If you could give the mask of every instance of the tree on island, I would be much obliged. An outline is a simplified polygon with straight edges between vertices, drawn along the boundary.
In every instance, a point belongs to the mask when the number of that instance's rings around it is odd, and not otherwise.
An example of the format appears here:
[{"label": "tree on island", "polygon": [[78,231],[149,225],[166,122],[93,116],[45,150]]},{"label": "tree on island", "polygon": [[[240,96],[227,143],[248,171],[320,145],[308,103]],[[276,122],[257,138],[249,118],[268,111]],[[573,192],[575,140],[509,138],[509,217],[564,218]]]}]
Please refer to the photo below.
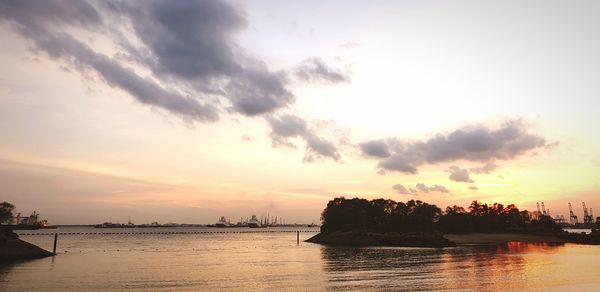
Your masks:
[{"label": "tree on island", "polygon": [[14,217],[13,212],[15,208],[15,206],[7,202],[4,202],[0,203],[0,224],[12,224],[14,220]]},{"label": "tree on island", "polygon": [[380,199],[368,200],[359,198],[347,199],[343,197],[338,197],[328,202],[327,206],[322,213],[322,231],[326,232],[358,230],[380,232],[424,232],[439,231],[447,233],[469,233],[478,232],[489,233],[512,232],[551,232],[563,230],[548,216],[542,215],[535,218],[526,210],[521,211],[513,204],[505,205],[497,203],[490,205],[473,201],[468,209],[458,206],[447,207],[443,213],[436,205],[426,203],[419,200],[411,200],[407,202],[398,202],[388,199]]},{"label": "tree on island", "polygon": [[405,203],[401,202],[397,204],[394,200],[384,199],[368,200],[359,198],[347,199],[343,197],[339,197],[329,202],[326,209],[322,212],[323,231],[361,230],[384,231],[382,232],[395,231],[399,232],[410,231],[430,231],[434,229],[434,224],[442,213],[437,206],[428,204],[418,200],[412,200]]}]

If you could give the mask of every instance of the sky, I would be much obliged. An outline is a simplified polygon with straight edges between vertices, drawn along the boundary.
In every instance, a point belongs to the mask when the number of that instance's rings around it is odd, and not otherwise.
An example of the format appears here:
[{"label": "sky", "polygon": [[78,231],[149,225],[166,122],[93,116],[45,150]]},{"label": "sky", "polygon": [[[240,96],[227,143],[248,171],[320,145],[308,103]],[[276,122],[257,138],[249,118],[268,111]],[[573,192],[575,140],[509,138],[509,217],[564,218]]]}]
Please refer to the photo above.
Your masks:
[{"label": "sky", "polygon": [[543,202],[553,215],[568,215],[568,201],[580,217],[582,201],[592,208],[600,208],[600,73],[600,3],[596,1],[404,1],[186,1],[0,0],[0,201],[11,201],[23,215],[35,210],[53,224],[87,224],[105,222],[213,223],[222,215],[234,222],[252,215],[276,215],[290,223],[318,223],[321,211],[332,197],[390,198],[399,201],[418,199],[441,206],[467,205],[472,201],[514,203],[522,209],[535,210],[537,202]]}]

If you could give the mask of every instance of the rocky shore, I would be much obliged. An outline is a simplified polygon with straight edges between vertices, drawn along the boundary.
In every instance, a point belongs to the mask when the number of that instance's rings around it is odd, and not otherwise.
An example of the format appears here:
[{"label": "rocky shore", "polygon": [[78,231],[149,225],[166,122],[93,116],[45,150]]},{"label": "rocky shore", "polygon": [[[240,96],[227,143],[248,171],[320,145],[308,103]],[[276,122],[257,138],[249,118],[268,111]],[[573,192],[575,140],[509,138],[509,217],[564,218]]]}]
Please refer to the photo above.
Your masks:
[{"label": "rocky shore", "polygon": [[360,246],[380,246],[403,247],[436,247],[436,248],[457,246],[456,244],[445,238],[439,233],[412,232],[410,233],[383,233],[356,231],[338,231],[334,232],[322,232],[306,240],[306,242],[333,245]]},{"label": "rocky shore", "polygon": [[17,234],[8,229],[0,230],[0,262],[4,262],[22,260],[42,258],[52,256],[54,255],[50,252],[45,250],[37,246],[24,241],[19,239]]}]

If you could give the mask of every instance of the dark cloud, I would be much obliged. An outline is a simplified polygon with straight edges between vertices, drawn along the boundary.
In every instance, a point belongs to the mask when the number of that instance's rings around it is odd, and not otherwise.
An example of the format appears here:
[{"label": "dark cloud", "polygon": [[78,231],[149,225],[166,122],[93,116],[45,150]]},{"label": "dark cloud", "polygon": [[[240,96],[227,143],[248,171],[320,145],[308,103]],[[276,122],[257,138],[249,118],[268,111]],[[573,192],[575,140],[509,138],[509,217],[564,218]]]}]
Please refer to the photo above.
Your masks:
[{"label": "dark cloud", "polygon": [[[263,61],[245,52],[234,40],[234,35],[246,27],[247,20],[243,12],[224,1],[166,1],[160,0],[138,1],[75,1],[55,0],[35,1],[0,1],[0,15],[2,19],[10,21],[17,32],[34,42],[36,50],[48,52],[52,57],[66,60],[83,68],[97,71],[108,84],[125,90],[143,102],[168,110],[196,121],[213,121],[224,108],[248,116],[256,116],[274,112],[295,102],[294,94],[288,90],[286,72],[272,72]],[[95,52],[83,41],[68,32],[73,28],[101,34],[114,42],[118,50],[114,57]],[[153,74],[148,77],[141,77],[121,62],[130,61]],[[333,81],[335,75],[322,63],[316,63],[323,74],[331,73],[328,78]]]},{"label": "dark cloud", "polygon": [[286,107],[295,101],[294,95],[285,88],[282,75],[271,73],[266,69],[266,65],[251,69],[247,69],[237,78],[232,78],[226,87],[226,93],[233,105],[233,109],[237,112],[247,116],[255,116],[272,112],[278,109]]},{"label": "dark cloud", "polygon": [[489,174],[496,170],[498,167],[499,166],[494,163],[491,162],[487,163],[481,167],[475,168],[471,168],[470,171],[477,174]]},{"label": "dark cloud", "polygon": [[372,157],[382,158],[389,157],[390,155],[390,151],[386,142],[381,140],[372,140],[374,141],[370,141],[363,143],[359,145],[362,152],[366,155]]},{"label": "dark cloud", "polygon": [[[82,15],[97,15],[88,11],[95,8],[88,5],[76,4],[72,7],[61,1],[43,1],[43,7],[49,10],[39,12],[37,7],[29,15],[24,12],[16,13],[16,17],[9,15],[1,15],[15,22],[16,28],[29,38],[35,45],[36,49],[43,51],[53,58],[67,61],[80,71],[93,70],[110,86],[119,88],[129,93],[140,102],[162,108],[185,118],[200,121],[213,121],[218,119],[218,110],[210,104],[203,103],[198,100],[175,91],[164,88],[149,78],[144,78],[105,55],[94,52],[89,46],[66,33],[46,30],[40,21],[65,22],[70,21],[60,17],[78,14],[74,9],[81,9]],[[11,10],[23,9],[17,0],[1,2],[4,8],[11,7],[6,3],[14,3],[19,7]],[[77,20],[83,16],[77,15],[73,21],[77,24],[86,24],[85,20]],[[69,6],[63,11],[51,4]],[[42,13],[44,17],[37,15]]]},{"label": "dark cloud", "polygon": [[132,7],[118,10],[128,16],[137,36],[151,54],[150,61],[146,61],[156,75],[173,77],[206,94],[217,94],[230,101],[234,111],[247,116],[255,116],[269,113],[288,106],[295,101],[294,95],[287,90],[285,74],[270,71],[262,61],[249,56],[234,40],[233,36],[247,25],[244,13],[225,1],[141,1],[131,3]]},{"label": "dark cloud", "polygon": [[307,59],[303,61],[295,68],[294,73],[296,77],[304,81],[311,82],[315,82],[319,81],[331,83],[350,82],[350,78],[346,75],[342,73],[337,70],[330,67],[321,59],[316,57],[312,57]]},{"label": "dark cloud", "polygon": [[293,143],[289,140],[292,138],[299,138],[305,141],[306,145],[306,150],[304,160],[306,162],[312,162],[319,158],[329,158],[338,161],[341,159],[338,148],[335,144],[320,137],[310,130],[305,120],[293,115],[282,115],[278,117],[269,117],[267,120],[271,128],[271,131],[270,135],[273,142],[273,146],[286,146],[295,147]]},{"label": "dark cloud", "polygon": [[472,186],[474,185],[468,187],[470,188],[468,189],[472,190],[476,190],[480,189],[476,186]]},{"label": "dark cloud", "polygon": [[384,173],[387,171],[396,171],[406,173],[415,174],[418,172],[417,167],[413,166],[413,162],[410,158],[405,155],[394,155],[379,161],[378,166],[380,169],[380,173]]},{"label": "dark cloud", "polygon": [[[391,145],[391,140],[386,141],[389,149],[393,148],[390,155],[380,160],[378,166],[382,172],[395,171],[414,174],[418,172],[418,167],[424,165],[463,160],[470,161],[488,162],[492,160],[509,160],[546,145],[546,140],[536,135],[528,133],[524,124],[520,121],[508,121],[495,131],[482,126],[456,130],[448,134],[439,134],[429,140],[402,144]],[[370,153],[361,148],[364,154]],[[371,143],[372,141],[363,144]]]},{"label": "dark cloud", "polygon": [[[97,75],[108,85],[125,91],[142,103],[166,110],[187,120],[202,122],[218,120],[220,114],[227,112],[238,113],[247,116],[264,116],[271,126],[273,143],[290,146],[289,138],[300,138],[306,142],[305,162],[322,158],[341,159],[336,144],[318,134],[318,130],[310,130],[302,119],[294,117],[269,118],[273,113],[296,102],[294,94],[288,90],[289,76],[294,76],[305,81],[348,82],[347,76],[333,69],[316,57],[305,59],[300,65],[289,70],[273,71],[261,60],[246,52],[235,40],[235,35],[246,27],[248,21],[243,11],[225,1],[175,1],[159,0],[137,1],[86,1],[50,0],[38,1],[30,0],[18,1],[0,0],[0,20],[10,22],[15,31],[32,42],[34,51],[46,53],[52,58],[63,61],[86,76]],[[112,41],[116,52],[111,56],[95,51],[90,44],[97,35]],[[85,40],[80,36],[88,32],[92,34]],[[75,30],[81,30],[82,34],[71,34]]]},{"label": "dark cloud", "polygon": [[51,23],[54,25],[75,25],[83,27],[90,27],[102,24],[101,16],[96,9],[86,1],[54,0],[43,1],[31,0],[14,1],[6,0],[0,1],[0,16],[4,19],[10,19],[22,29],[26,30],[30,28],[38,29],[46,23]]},{"label": "dark cloud", "polygon": [[470,178],[469,172],[467,169],[463,169],[457,166],[452,166],[446,171],[450,173],[449,179],[456,182],[464,182],[471,183],[475,182]]},{"label": "dark cloud", "polygon": [[267,120],[271,128],[270,136],[272,140],[274,147],[280,146],[284,146],[295,147],[290,141],[289,143],[289,138],[303,137],[307,135],[308,129],[306,122],[302,119],[294,115],[282,115],[278,117],[268,117]]},{"label": "dark cloud", "polygon": [[315,161],[315,158],[323,157],[330,158],[336,161],[340,161],[341,157],[336,146],[331,142],[321,138],[313,134],[310,134],[305,137],[306,143],[306,150],[307,150],[304,161],[309,162]]},{"label": "dark cloud", "polygon": [[392,186],[392,189],[396,191],[397,193],[402,194],[410,194],[409,190],[404,187],[404,186],[400,184],[396,184]]},{"label": "dark cloud", "polygon": [[231,38],[234,33],[246,26],[246,17],[232,6],[222,1],[151,1],[133,2],[129,15],[134,29],[138,37],[153,53],[157,60],[157,69],[179,77],[188,79],[237,75],[243,72],[244,68],[236,58],[235,46]]}]

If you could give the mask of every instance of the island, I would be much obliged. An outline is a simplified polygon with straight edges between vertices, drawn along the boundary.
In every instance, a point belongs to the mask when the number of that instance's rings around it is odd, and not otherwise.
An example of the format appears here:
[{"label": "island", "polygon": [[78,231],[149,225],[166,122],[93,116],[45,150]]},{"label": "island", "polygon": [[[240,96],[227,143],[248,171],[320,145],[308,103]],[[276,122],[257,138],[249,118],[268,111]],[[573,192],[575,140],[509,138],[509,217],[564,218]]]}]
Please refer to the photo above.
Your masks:
[{"label": "island", "polygon": [[346,199],[345,197],[338,197],[329,201],[321,216],[322,224],[320,233],[306,240],[308,242],[332,245],[365,246],[428,247],[444,248],[459,245],[484,244],[494,244],[512,242],[531,242],[600,244],[600,234],[597,230],[597,226],[593,226],[591,234],[569,234],[548,215],[519,209],[513,204],[505,205],[497,203],[489,205],[474,200],[467,209],[459,206],[448,207],[443,211],[435,205],[418,200],[410,200],[406,202],[398,202],[388,199],[378,199],[370,200],[359,198]]}]

